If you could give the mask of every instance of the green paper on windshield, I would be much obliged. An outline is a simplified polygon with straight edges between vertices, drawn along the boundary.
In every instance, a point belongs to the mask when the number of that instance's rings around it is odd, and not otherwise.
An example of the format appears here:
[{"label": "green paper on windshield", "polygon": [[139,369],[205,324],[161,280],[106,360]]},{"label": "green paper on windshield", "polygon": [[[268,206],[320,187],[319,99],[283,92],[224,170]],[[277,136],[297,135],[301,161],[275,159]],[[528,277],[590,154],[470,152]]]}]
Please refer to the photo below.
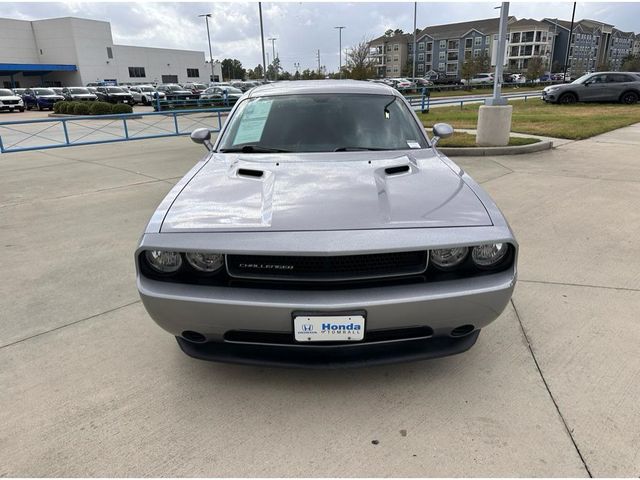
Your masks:
[{"label": "green paper on windshield", "polygon": [[238,145],[249,143],[259,142],[261,138],[272,104],[272,100],[265,99],[252,102],[246,107],[242,115],[241,120],[234,139],[233,144]]}]

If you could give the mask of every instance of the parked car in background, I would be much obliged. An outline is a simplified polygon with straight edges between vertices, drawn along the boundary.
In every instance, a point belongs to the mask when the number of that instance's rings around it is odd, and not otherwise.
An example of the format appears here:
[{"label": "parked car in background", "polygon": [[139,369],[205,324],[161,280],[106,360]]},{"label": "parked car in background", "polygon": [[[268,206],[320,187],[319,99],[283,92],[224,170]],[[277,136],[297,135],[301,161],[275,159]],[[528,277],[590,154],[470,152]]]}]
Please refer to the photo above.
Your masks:
[{"label": "parked car in background", "polygon": [[105,86],[101,86],[96,88],[96,93],[98,100],[110,103],[123,103],[131,105],[133,104],[133,98],[130,92],[121,87]]},{"label": "parked car in background", "polygon": [[[195,130],[190,137],[208,148],[207,154],[168,194],[151,217],[135,253],[137,287],[145,308],[156,323],[175,337],[185,354],[201,359],[272,366],[325,367],[373,365],[456,354],[473,347],[481,330],[495,320],[509,303],[516,284],[518,244],[504,216],[486,192],[468,174],[436,149],[437,140],[454,132],[448,124],[435,124],[431,139],[401,93],[371,82],[323,80],[280,83],[254,89],[242,98],[215,141],[207,128]],[[496,335],[497,325],[487,334]]]},{"label": "parked car in background", "polygon": [[245,92],[253,88],[259,84],[249,81],[233,81],[229,83],[231,86],[240,90],[244,93]]},{"label": "parked car in background", "polygon": [[584,75],[569,84],[564,84],[548,86],[543,89],[542,97],[545,102],[569,104],[579,102],[619,102],[627,104],[637,103],[640,98],[640,76],[632,72],[598,72]]},{"label": "parked car in background", "polygon": [[26,88],[14,88],[12,90],[14,94],[21,97],[24,93],[26,90]]},{"label": "parked car in background", "polygon": [[[200,100],[206,100],[211,101],[212,104],[217,105],[221,105],[226,104],[230,106],[233,105],[242,97],[243,93],[240,89],[230,86],[215,86],[207,89],[200,95]],[[226,103],[225,100],[225,94],[226,96]]]},{"label": "parked car in background", "polygon": [[90,93],[95,94],[97,93],[97,87],[91,86],[87,86],[87,91],[88,89]]},{"label": "parked car in background", "polygon": [[59,95],[64,96],[63,89],[63,87],[47,87],[49,88],[55,92],[55,94]]},{"label": "parked car in background", "polygon": [[415,78],[410,78],[406,79],[414,83],[415,87],[415,88],[419,88],[433,86],[433,82],[429,80],[424,78],[417,77]]},{"label": "parked car in background", "polygon": [[66,87],[62,89],[62,94],[66,100],[71,101],[96,101],[98,98],[96,94],[90,92],[89,88],[83,87]]},{"label": "parked car in background", "polygon": [[26,110],[31,110],[31,108],[37,108],[38,110],[42,110],[46,109],[53,110],[53,107],[56,102],[65,100],[62,95],[57,95],[51,88],[27,88],[23,95],[23,99]]},{"label": "parked car in background", "polygon": [[166,96],[164,92],[158,92],[154,86],[148,85],[138,85],[130,87],[129,91],[131,94],[135,103],[140,103],[144,105],[149,105],[158,99],[165,100]]},{"label": "parked car in background", "polygon": [[174,100],[185,100],[198,99],[200,96],[200,94],[192,92],[177,84],[162,84],[157,87],[157,91],[165,94],[167,100],[171,101]]},{"label": "parked car in background", "polygon": [[494,73],[479,73],[475,75],[469,80],[463,78],[461,81],[463,85],[490,85],[494,83]]},{"label": "parked car in background", "polygon": [[14,93],[12,90],[0,88],[0,110],[8,110],[9,112],[13,112],[17,110],[23,112],[25,109],[24,103],[22,98]]},{"label": "parked car in background", "polygon": [[185,90],[188,90],[192,92],[190,93],[199,94],[203,92],[203,91],[207,89],[207,87],[205,84],[193,82],[189,82],[182,85]]}]

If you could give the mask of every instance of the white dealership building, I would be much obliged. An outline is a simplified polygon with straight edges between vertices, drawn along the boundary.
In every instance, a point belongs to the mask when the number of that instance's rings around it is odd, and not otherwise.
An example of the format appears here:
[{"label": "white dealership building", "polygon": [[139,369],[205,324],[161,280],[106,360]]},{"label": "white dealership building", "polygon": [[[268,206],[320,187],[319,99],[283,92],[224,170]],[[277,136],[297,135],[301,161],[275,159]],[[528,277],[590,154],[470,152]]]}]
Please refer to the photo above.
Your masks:
[{"label": "white dealership building", "polygon": [[[113,43],[110,22],[68,17],[60,18],[30,21],[0,18],[0,87],[61,86],[77,86],[92,83],[158,83],[210,82],[211,66],[205,59],[205,53],[197,51],[118,45]],[[220,62],[214,62],[214,81],[222,79]]]}]

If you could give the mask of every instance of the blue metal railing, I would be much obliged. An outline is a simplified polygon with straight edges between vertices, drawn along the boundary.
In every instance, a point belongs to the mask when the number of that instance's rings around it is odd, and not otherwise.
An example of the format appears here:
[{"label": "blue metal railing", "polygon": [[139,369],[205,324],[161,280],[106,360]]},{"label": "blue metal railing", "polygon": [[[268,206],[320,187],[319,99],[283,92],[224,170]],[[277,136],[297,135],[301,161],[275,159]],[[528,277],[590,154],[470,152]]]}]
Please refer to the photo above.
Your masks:
[{"label": "blue metal railing", "polygon": [[215,133],[221,130],[223,123],[223,115],[230,111],[230,108],[210,108],[204,109],[174,110],[157,112],[66,117],[0,122],[0,153],[18,152],[76,146],[89,145],[186,135],[196,128],[208,128]]},{"label": "blue metal railing", "polygon": [[[460,105],[461,110],[465,103],[473,103],[484,102],[493,95],[467,95],[450,98],[446,97],[439,97],[431,98],[427,92],[418,96],[404,97],[415,110],[419,110],[426,114],[429,110],[429,108],[435,105]],[[532,92],[503,94],[502,96],[508,99],[522,99],[526,102],[528,98],[541,98],[542,94],[541,90]]]}]

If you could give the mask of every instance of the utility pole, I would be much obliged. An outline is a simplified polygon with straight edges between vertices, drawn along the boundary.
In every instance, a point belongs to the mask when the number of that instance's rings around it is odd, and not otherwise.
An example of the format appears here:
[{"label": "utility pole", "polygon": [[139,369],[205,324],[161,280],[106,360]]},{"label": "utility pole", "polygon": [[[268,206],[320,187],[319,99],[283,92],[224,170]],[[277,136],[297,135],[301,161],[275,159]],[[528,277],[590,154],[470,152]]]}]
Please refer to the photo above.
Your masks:
[{"label": "utility pole", "polygon": [[277,71],[275,68],[275,62],[276,58],[275,49],[275,41],[278,39],[274,37],[270,37],[272,38],[268,38],[267,40],[272,42],[272,54],[273,54],[271,62],[274,63],[274,81],[277,80]]},{"label": "utility pole", "polygon": [[263,78],[266,84],[267,78],[266,70],[265,51],[264,39],[263,24],[262,13],[261,2],[258,2],[259,8],[260,29],[261,37],[262,54],[263,70]]},{"label": "utility pole", "polygon": [[414,2],[414,9],[413,42],[413,46],[412,50],[413,56],[413,71],[412,75],[415,80],[416,72],[416,60],[417,56],[416,45],[417,27],[416,23],[417,11],[417,2]]},{"label": "utility pole", "polygon": [[336,26],[335,29],[338,29],[339,33],[339,78],[342,79],[342,54],[341,37],[342,29],[347,28],[343,26]]},{"label": "utility pole", "polygon": [[209,47],[210,57],[211,71],[210,82],[214,82],[214,67],[212,53],[212,49],[210,35],[210,31],[208,21],[211,16],[212,18],[212,13],[209,13],[205,14],[197,15],[200,17],[205,17],[207,33]]},{"label": "utility pole", "polygon": [[320,76],[321,72],[320,57],[320,51],[318,48],[317,53],[318,69],[318,73]]},{"label": "utility pole", "polygon": [[566,82],[566,77],[570,51],[574,26],[575,13],[576,7],[576,1],[573,5],[573,10],[571,24],[568,41],[567,43],[567,47],[564,65],[563,82]]},{"label": "utility pole", "polygon": [[485,102],[486,105],[507,105],[507,100],[501,96],[501,86],[503,81],[502,74],[504,66],[504,62],[506,46],[506,41],[508,17],[509,6],[509,2],[502,2],[501,7],[495,7],[501,9],[498,38],[498,43],[495,69],[494,76],[494,84],[493,97]]}]

